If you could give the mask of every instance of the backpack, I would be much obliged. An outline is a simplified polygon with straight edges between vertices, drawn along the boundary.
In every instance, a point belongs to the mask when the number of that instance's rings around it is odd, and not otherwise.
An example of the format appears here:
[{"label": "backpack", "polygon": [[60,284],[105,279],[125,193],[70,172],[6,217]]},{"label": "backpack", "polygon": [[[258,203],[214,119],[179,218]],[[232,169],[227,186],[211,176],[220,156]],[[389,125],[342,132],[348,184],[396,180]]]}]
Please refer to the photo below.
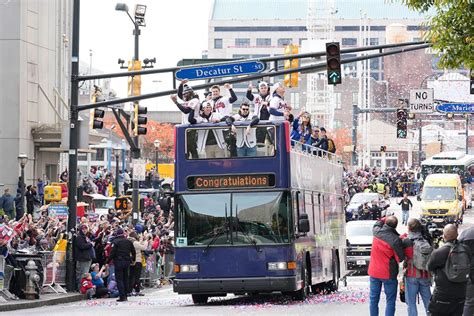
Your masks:
[{"label": "backpack", "polygon": [[333,153],[337,152],[336,151],[336,147],[334,141],[331,139],[329,139],[327,140],[328,144],[328,152]]},{"label": "backpack", "polygon": [[450,249],[445,265],[443,269],[449,281],[456,283],[463,283],[468,281],[470,272],[471,264],[471,258],[469,249],[465,245],[458,243],[451,243],[450,242],[446,243],[450,248]]},{"label": "backpack", "polygon": [[428,241],[422,238],[418,238],[413,241],[414,245],[413,246],[413,265],[419,270],[427,270],[427,264],[431,254],[433,250],[433,248],[429,243]]}]

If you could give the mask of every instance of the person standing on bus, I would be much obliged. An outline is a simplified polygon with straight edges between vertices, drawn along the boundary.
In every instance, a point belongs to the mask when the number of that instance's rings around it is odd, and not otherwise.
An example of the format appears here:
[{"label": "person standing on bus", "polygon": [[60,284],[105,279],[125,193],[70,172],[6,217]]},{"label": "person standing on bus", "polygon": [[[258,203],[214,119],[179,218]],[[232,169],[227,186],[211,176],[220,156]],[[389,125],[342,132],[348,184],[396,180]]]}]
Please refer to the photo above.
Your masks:
[{"label": "person standing on bus", "polygon": [[270,117],[269,119],[272,121],[279,121],[288,120],[292,108],[284,99],[285,90],[284,86],[280,83],[274,84],[275,90],[270,101],[269,109]]},{"label": "person standing on bus", "polygon": [[[244,102],[240,105],[239,113],[232,116],[227,117],[226,121],[228,125],[232,125],[232,132],[236,135],[237,157],[253,156],[257,156],[256,139],[256,129],[251,127],[255,126],[259,122],[259,118],[255,114],[252,118],[250,115],[250,107],[248,103]],[[236,121],[250,121],[250,125],[245,128],[237,128],[232,124]]]},{"label": "person standing on bus", "polygon": [[369,266],[368,270],[368,274],[370,278],[370,316],[379,316],[379,309],[378,307],[382,286],[383,285],[386,298],[386,305],[385,316],[393,316],[395,313],[395,308],[397,293],[397,287],[398,285],[397,278],[399,270],[399,263],[405,259],[405,255],[402,242],[396,229],[399,220],[394,216],[389,216],[375,223],[373,230],[373,240]]},{"label": "person standing on bus", "polygon": [[[188,80],[183,80],[178,88],[177,95],[171,95],[170,98],[180,110],[183,114],[182,119],[182,124],[188,123],[188,117],[191,110],[195,109],[199,109],[200,104],[199,99],[199,95],[195,94],[192,88],[186,84]],[[183,103],[178,102],[177,97],[178,97],[185,102]],[[199,115],[199,111],[193,112],[196,117]]]},{"label": "person standing on bus", "polygon": [[[260,121],[261,120],[269,120],[270,116],[269,110],[269,106],[271,97],[269,85],[266,82],[262,81],[258,84],[258,94],[252,94],[252,84],[249,85],[246,96],[249,101],[253,102],[254,106],[253,115],[258,117]],[[267,134],[265,129],[261,128],[256,130],[256,135],[257,143],[263,144],[265,142],[265,138]]]},{"label": "person standing on bus", "polygon": [[[222,129],[200,129],[197,132],[197,151],[200,156],[205,156],[205,158],[223,158],[225,155],[225,151],[227,147]],[[195,119],[193,111],[190,112],[189,121],[190,124],[203,123],[217,123],[222,120],[222,116],[217,112],[213,112],[212,102],[208,101],[204,101],[201,115],[196,118]],[[212,133],[209,131],[212,130]]]},{"label": "person standing on bus", "polygon": [[[195,117],[199,116],[200,103],[198,95],[194,93],[193,89],[187,85],[186,86],[187,80],[183,80],[178,88],[177,95],[171,95],[171,99],[178,107],[183,114],[182,117],[182,123],[184,124],[188,123],[189,115],[192,110],[195,110],[192,115]],[[187,135],[188,139],[190,140],[187,144],[187,151],[193,159],[198,159],[198,154],[196,148],[196,139],[197,141],[196,131],[190,131]],[[185,102],[181,104],[177,101],[177,96]]]},{"label": "person standing on bus", "polygon": [[211,86],[211,94],[212,92],[211,98],[209,101],[213,108],[213,111],[219,113],[222,117],[226,116],[231,115],[232,111],[232,103],[237,102],[237,97],[230,84],[226,83],[223,87],[229,91],[230,96],[226,97],[221,95],[220,87],[217,85]]},{"label": "person standing on bus", "polygon": [[292,143],[293,147],[297,141],[303,144],[303,148],[305,148],[305,144],[311,143],[310,142],[312,131],[311,118],[309,113],[304,111],[304,109],[302,109],[298,116],[294,119],[293,124],[293,128],[290,136]]},{"label": "person standing on bus", "polygon": [[252,94],[252,84],[249,85],[247,91],[246,98],[254,104],[254,110],[253,115],[258,117],[261,120],[267,120],[270,118],[270,114],[268,108],[271,97],[268,84],[262,80],[258,85],[258,94]]}]

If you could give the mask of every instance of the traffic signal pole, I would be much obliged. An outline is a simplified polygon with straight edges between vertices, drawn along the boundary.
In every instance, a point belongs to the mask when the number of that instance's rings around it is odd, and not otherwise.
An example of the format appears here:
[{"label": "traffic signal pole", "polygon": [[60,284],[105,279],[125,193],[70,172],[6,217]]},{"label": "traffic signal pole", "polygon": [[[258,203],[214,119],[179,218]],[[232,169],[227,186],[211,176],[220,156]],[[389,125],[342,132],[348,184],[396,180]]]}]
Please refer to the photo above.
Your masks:
[{"label": "traffic signal pole", "polygon": [[[138,220],[139,216],[139,191],[138,193],[139,187],[139,181],[135,180],[137,175],[133,174],[132,185],[132,222],[134,226]],[[139,61],[139,42],[140,28],[135,18],[134,25],[134,57],[132,63],[134,67],[135,61]],[[139,138],[137,133],[133,138],[133,141],[135,145],[132,151],[132,159],[140,159]],[[132,97],[134,90],[133,80],[132,76],[131,93]],[[134,102],[138,105],[138,100]],[[135,106],[131,107],[134,109]]]},{"label": "traffic signal pole", "polygon": [[80,9],[80,0],[73,0],[73,17],[71,69],[71,91],[70,118],[69,153],[68,188],[68,208],[69,212],[67,226],[66,272],[66,289],[70,292],[76,290],[76,276],[74,256],[74,243],[76,230],[77,210],[77,158],[79,129],[78,122],[79,117],[78,100],[79,82],[76,80],[79,73],[79,43]]},{"label": "traffic signal pole", "polygon": [[358,107],[358,105],[354,104],[353,107],[353,117],[352,122],[353,120],[352,137],[352,146],[353,144],[352,153],[352,164],[354,165],[358,165],[359,161],[358,160],[358,156],[356,151],[357,139],[358,117],[359,114],[370,113],[392,113],[396,112],[399,108],[387,108],[363,109]]}]

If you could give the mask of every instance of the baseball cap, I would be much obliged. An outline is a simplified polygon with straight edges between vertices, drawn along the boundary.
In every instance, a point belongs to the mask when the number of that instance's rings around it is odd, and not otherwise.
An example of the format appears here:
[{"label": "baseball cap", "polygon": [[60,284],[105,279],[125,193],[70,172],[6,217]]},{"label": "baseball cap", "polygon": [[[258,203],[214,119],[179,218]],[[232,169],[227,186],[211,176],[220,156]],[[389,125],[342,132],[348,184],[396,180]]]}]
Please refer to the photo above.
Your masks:
[{"label": "baseball cap", "polygon": [[268,85],[265,81],[261,81],[258,85],[259,89],[261,87],[268,87]]}]

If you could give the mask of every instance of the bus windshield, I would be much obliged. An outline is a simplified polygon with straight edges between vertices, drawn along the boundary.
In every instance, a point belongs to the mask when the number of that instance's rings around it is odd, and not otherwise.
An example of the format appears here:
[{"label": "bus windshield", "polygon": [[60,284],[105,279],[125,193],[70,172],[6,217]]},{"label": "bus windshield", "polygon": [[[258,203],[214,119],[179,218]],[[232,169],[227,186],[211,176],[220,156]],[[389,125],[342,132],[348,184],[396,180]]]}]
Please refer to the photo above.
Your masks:
[{"label": "bus windshield", "polygon": [[196,127],[186,129],[186,157],[189,159],[215,159],[233,157],[239,157],[274,156],[275,152],[275,126],[258,126],[248,129],[248,125],[231,127],[213,127],[196,125]]},{"label": "bus windshield", "polygon": [[456,198],[456,191],[454,187],[425,187],[423,190],[423,199],[426,200],[455,200]]},{"label": "bus windshield", "polygon": [[178,196],[178,236],[185,239],[188,246],[226,245],[286,243],[290,241],[291,224],[289,219],[290,207],[289,194],[285,192],[245,192],[239,193],[191,194]]}]

